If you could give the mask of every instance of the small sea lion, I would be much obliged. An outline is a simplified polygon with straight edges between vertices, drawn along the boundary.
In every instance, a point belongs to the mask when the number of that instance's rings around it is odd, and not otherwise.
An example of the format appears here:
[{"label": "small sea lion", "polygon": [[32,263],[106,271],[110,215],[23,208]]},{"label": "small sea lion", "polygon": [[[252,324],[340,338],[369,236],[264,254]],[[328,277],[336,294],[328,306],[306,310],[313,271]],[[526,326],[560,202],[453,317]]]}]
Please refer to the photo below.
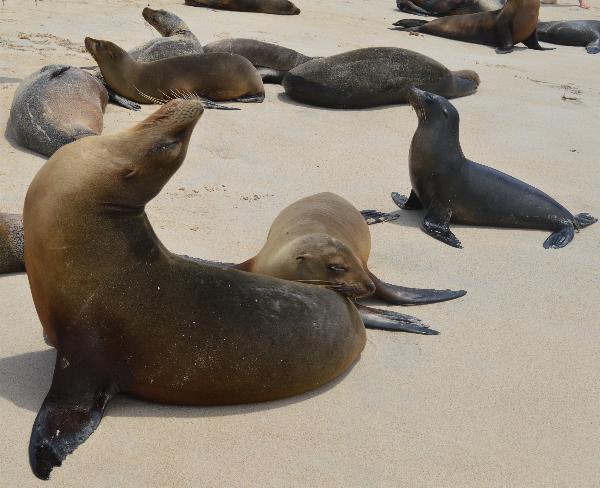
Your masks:
[{"label": "small sea lion", "polygon": [[16,91],[11,105],[9,127],[16,141],[24,147],[49,157],[60,147],[83,137],[100,134],[103,128],[103,115],[108,99],[108,94],[101,82],[84,70],[66,65],[47,65],[29,76],[21,82]]},{"label": "small sea lion", "polygon": [[[465,291],[422,289],[407,288],[386,283],[369,271],[367,263],[371,247],[370,231],[361,214],[350,202],[332,193],[320,193],[299,200],[285,208],[276,218],[270,228],[266,242],[256,256],[236,266],[237,269],[292,281],[303,282],[325,287],[354,299],[370,296],[394,305],[416,305],[451,300],[465,295]],[[394,320],[392,313],[384,316],[380,310],[359,306],[366,328],[397,330],[429,334],[437,332],[423,327],[420,320],[401,314]]]},{"label": "small sea lion", "polygon": [[555,44],[571,46],[583,46],[589,54],[596,54],[600,52],[600,20],[574,20],[572,21],[539,22],[537,27],[538,37],[541,41]]},{"label": "small sea lion", "polygon": [[432,237],[454,247],[462,247],[460,242],[449,228],[449,223],[486,226],[541,229],[553,231],[544,243],[544,248],[563,248],[573,239],[575,231],[597,222],[597,218],[585,213],[574,215],[545,193],[515,178],[494,169],[469,160],[464,157],[459,140],[459,114],[455,107],[447,100],[439,96],[412,88],[410,102],[418,116],[419,123],[411,144],[409,159],[409,168],[412,190],[408,199],[396,193],[391,196],[397,205],[406,210],[426,208],[427,212],[422,223],[422,229]]},{"label": "small sea lion", "polygon": [[393,24],[398,30],[423,33],[461,41],[489,45],[495,47],[497,53],[502,54],[512,52],[515,44],[522,43],[530,49],[539,50],[548,50],[539,46],[536,30],[540,5],[540,0],[508,0],[503,8],[493,12],[484,12],[439,18],[429,21],[414,19],[402,19]]},{"label": "small sea lion", "polygon": [[263,82],[277,83],[281,83],[284,75],[290,70],[312,59],[312,58],[296,51],[285,47],[274,44],[251,39],[239,38],[233,38],[213,42],[204,46],[205,52],[224,52],[237,54],[249,59],[257,69],[262,78]]},{"label": "small sea lion", "polygon": [[60,149],[37,173],[28,190],[24,205],[25,261],[35,307],[50,342],[58,349],[52,384],[33,425],[29,447],[29,462],[36,477],[47,479],[52,469],[91,435],[100,422],[107,404],[119,391],[144,400],[181,405],[218,405],[266,401],[295,395],[323,385],[346,371],[359,356],[366,342],[365,327],[351,301],[328,289],[240,271],[200,265],[169,252],[157,237],[145,213],[145,205],[157,195],[184,160],[192,130],[204,110],[198,100],[172,100],[136,126],[118,133],[81,139]]},{"label": "small sea lion", "polygon": [[205,7],[215,9],[248,12],[252,12],[282,15],[297,15],[302,11],[291,2],[287,0],[185,0],[185,5],[196,7]]},{"label": "small sea lion", "polygon": [[502,8],[505,2],[501,0],[396,0],[398,9],[404,12],[416,15],[434,16],[439,17],[493,11],[498,10]]},{"label": "small sea lion", "polygon": [[480,81],[476,72],[470,70],[450,71],[440,63],[426,56],[406,49],[389,47],[373,47],[355,50],[324,58],[314,59],[304,63],[291,70],[284,76],[283,83],[286,94],[296,101],[313,105],[335,108],[363,108],[389,104],[406,103],[409,87],[414,85],[451,98],[469,95],[476,91]]},{"label": "small sea lion", "polygon": [[130,100],[140,103],[159,103],[174,98],[191,95],[217,101],[263,102],[264,97],[264,87],[260,76],[250,61],[240,55],[223,53],[209,53],[174,57],[146,63],[135,61],[128,53],[112,42],[85,37],[85,46],[98,64],[105,80],[114,91]]},{"label": "small sea lion", "polygon": [[23,227],[21,215],[15,214],[0,213],[0,274],[12,273],[16,273],[25,271],[23,254],[24,250],[23,237]]}]

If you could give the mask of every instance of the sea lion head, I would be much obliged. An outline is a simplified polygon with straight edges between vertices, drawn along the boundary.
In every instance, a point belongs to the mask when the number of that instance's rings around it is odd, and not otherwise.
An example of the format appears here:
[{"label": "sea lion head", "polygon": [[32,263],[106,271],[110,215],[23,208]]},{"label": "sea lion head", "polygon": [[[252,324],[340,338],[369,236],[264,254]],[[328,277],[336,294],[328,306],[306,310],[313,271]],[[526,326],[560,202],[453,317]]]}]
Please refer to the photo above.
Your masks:
[{"label": "sea lion head", "polygon": [[409,91],[408,100],[418,116],[419,122],[419,129],[432,129],[447,137],[448,132],[455,133],[458,139],[459,118],[459,114],[456,108],[444,97],[412,87]]},{"label": "sea lion head", "polygon": [[188,31],[189,27],[176,15],[165,10],[157,10],[147,7],[143,9],[142,14],[145,20],[151,25],[163,36],[169,36],[179,31]]},{"label": "sea lion head", "polygon": [[357,298],[371,295],[375,290],[375,286],[368,275],[362,262],[348,246],[339,240],[325,234],[318,233],[303,236],[295,240],[285,252],[288,263],[284,263],[291,269],[291,280],[309,283],[325,287],[350,297]]},{"label": "sea lion head", "polygon": [[130,58],[127,52],[112,42],[103,40],[97,40],[86,36],[84,42],[86,49],[92,56],[101,68],[106,62],[119,63],[121,60]]},{"label": "sea lion head", "polygon": [[301,10],[291,2],[287,0],[285,7],[285,12],[291,15],[296,15],[300,14]]}]

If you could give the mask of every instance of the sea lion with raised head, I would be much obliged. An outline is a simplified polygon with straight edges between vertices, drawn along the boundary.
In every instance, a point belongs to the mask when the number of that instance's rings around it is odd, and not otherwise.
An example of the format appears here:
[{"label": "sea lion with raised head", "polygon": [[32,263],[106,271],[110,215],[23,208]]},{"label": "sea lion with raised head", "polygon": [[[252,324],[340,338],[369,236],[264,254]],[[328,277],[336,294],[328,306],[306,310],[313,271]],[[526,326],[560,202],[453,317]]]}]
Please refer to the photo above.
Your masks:
[{"label": "sea lion with raised head", "polygon": [[291,2],[287,0],[185,0],[185,5],[196,7],[204,7],[214,9],[247,12],[251,12],[282,15],[297,15],[302,11]]},{"label": "sea lion with raised head", "polygon": [[29,76],[21,82],[15,93],[10,110],[9,129],[18,143],[24,147],[49,157],[60,147],[83,137],[100,134],[103,128],[103,115],[108,99],[107,91],[99,80],[84,70],[66,65],[47,65]]},{"label": "sea lion with raised head", "polygon": [[158,103],[182,96],[195,96],[215,101],[263,102],[264,97],[264,87],[260,76],[250,61],[240,55],[223,53],[209,53],[174,57],[146,63],[136,61],[124,50],[112,42],[92,39],[86,36],[85,43],[86,48],[99,65],[103,78],[110,87],[121,96],[139,103]]},{"label": "sea lion with raised head", "polygon": [[205,52],[226,52],[240,55],[250,60],[257,69],[262,78],[263,82],[276,83],[281,83],[284,75],[290,70],[312,59],[312,58],[296,51],[282,46],[252,39],[238,38],[233,38],[213,42],[204,46]]},{"label": "sea lion with raised head", "polygon": [[461,41],[488,45],[496,47],[496,53],[503,54],[513,51],[515,44],[522,43],[530,49],[539,50],[548,50],[539,46],[536,30],[540,5],[540,0],[507,0],[506,4],[499,10],[491,12],[484,12],[439,18],[429,21],[414,19],[402,19],[393,24],[398,30],[423,33]]},{"label": "sea lion with raised head", "polygon": [[204,266],[169,252],[156,236],[143,208],[157,195],[184,160],[192,131],[203,110],[198,100],[172,100],[136,126],[119,133],[81,139],[60,149],[38,172],[28,190],[24,206],[25,260],[34,303],[45,332],[57,351],[53,382],[33,425],[29,448],[30,465],[35,475],[43,479],[95,430],[110,399],[120,391],[144,400],[181,405],[219,405],[266,401],[295,395],[323,385],[346,371],[359,356],[366,342],[365,328],[356,309],[348,299],[330,290],[241,271]]},{"label": "sea lion with raised head", "polygon": [[15,214],[0,213],[0,274],[11,273],[25,272],[23,252],[24,253],[23,227],[21,215]]},{"label": "sea lion with raised head", "polygon": [[415,15],[419,15],[440,17],[492,11],[498,10],[502,8],[505,2],[501,0],[396,0],[397,8],[401,11]]},{"label": "sea lion with raised head", "polygon": [[476,72],[469,70],[451,71],[437,61],[416,52],[400,48],[386,47],[374,47],[354,50],[328,57],[315,59],[304,63],[291,70],[284,76],[283,83],[286,94],[296,101],[313,105],[335,108],[362,108],[390,104],[406,103],[409,88],[414,85],[452,98],[470,95],[476,91],[480,81]]},{"label": "sea lion with raised head", "polygon": [[450,223],[485,226],[540,229],[553,231],[544,243],[544,248],[563,248],[573,239],[575,231],[597,222],[597,219],[586,213],[574,215],[545,193],[513,177],[489,167],[466,159],[461,148],[459,138],[459,113],[449,101],[439,96],[412,88],[410,102],[418,116],[419,123],[411,144],[409,158],[409,170],[412,187],[409,199],[394,192],[392,197],[397,205],[406,210],[425,208],[426,212],[421,228],[429,235],[453,247],[463,247],[449,227]]},{"label": "sea lion with raised head", "polygon": [[539,40],[549,43],[570,46],[584,46],[589,54],[595,54],[600,53],[600,20],[573,20],[571,21],[538,22],[537,31]]}]

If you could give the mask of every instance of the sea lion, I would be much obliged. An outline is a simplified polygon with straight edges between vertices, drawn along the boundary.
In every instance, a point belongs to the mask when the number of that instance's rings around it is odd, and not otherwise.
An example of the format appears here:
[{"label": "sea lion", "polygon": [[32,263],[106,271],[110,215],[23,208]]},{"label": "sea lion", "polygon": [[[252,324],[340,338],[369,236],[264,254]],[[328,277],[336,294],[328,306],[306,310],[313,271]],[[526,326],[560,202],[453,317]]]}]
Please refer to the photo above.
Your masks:
[{"label": "sea lion", "polygon": [[324,58],[314,59],[304,63],[291,70],[284,76],[283,83],[286,94],[296,101],[313,105],[335,108],[362,108],[388,104],[406,103],[408,89],[412,84],[452,98],[470,95],[476,91],[480,81],[476,72],[469,70],[451,71],[438,62],[426,56],[406,49],[389,47],[372,47],[347,52]]},{"label": "sea lion", "polygon": [[583,46],[589,54],[596,54],[600,52],[600,21],[596,20],[575,20],[571,21],[538,22],[537,31],[539,40],[550,43],[555,44],[571,46]]},{"label": "sea lion", "polygon": [[83,137],[100,134],[103,128],[103,115],[108,99],[108,93],[102,84],[92,75],[84,70],[66,65],[47,65],[24,79],[18,87],[14,96],[10,112],[9,128],[17,142],[26,148],[49,157],[60,147]]},{"label": "sea lion", "polygon": [[[371,246],[370,231],[361,214],[352,204],[340,196],[330,193],[320,193],[299,200],[285,208],[276,218],[270,228],[266,242],[256,256],[236,266],[237,269],[293,281],[309,283],[328,288],[354,299],[370,296],[394,305],[413,305],[439,302],[454,299],[465,295],[465,291],[421,289],[408,288],[389,284],[376,277],[367,267]],[[419,320],[400,314],[396,322],[388,314],[385,329],[422,333],[436,333],[428,329],[424,329]],[[363,314],[363,308],[359,306],[366,328],[381,328],[383,318],[377,309],[368,308],[368,314]]]},{"label": "sea lion", "polygon": [[224,52],[237,54],[249,59],[257,69],[262,78],[263,82],[277,83],[281,83],[284,75],[290,70],[312,59],[312,58],[296,51],[285,47],[274,44],[251,39],[239,38],[233,38],[213,42],[204,46],[205,52]]},{"label": "sea lion", "polygon": [[173,57],[147,63],[135,61],[128,53],[112,42],[92,39],[86,36],[85,45],[98,64],[105,80],[114,91],[130,100],[140,103],[160,103],[172,98],[190,95],[204,97],[210,100],[221,101],[260,102],[264,99],[264,86],[258,73],[250,61],[240,55],[223,53],[211,53]]},{"label": "sea lion", "polygon": [[450,230],[449,223],[502,227],[545,229],[553,232],[544,243],[544,248],[563,248],[573,239],[575,231],[597,222],[597,218],[585,213],[574,215],[545,193],[504,173],[464,158],[459,139],[459,114],[455,107],[447,100],[439,96],[412,88],[410,102],[418,116],[419,122],[411,144],[409,159],[409,168],[412,190],[408,199],[396,193],[391,196],[397,205],[406,210],[425,208],[427,212],[421,228],[432,237],[454,247],[462,247],[460,242]]},{"label": "sea lion", "polygon": [[198,100],[172,100],[136,126],[119,133],[81,139],[60,149],[40,170],[29,187],[24,205],[25,262],[37,314],[57,354],[52,384],[33,425],[29,448],[30,465],[35,475],[43,479],[95,430],[111,397],[120,392],[145,400],[171,404],[218,405],[266,401],[295,395],[323,385],[347,370],[359,356],[367,338],[359,313],[349,300],[328,289],[240,271],[200,265],[169,252],[156,236],[143,208],[156,195],[184,161],[192,130],[204,110]]},{"label": "sea lion", "polygon": [[185,0],[185,5],[196,7],[205,7],[213,9],[229,10],[233,11],[250,12],[283,15],[297,15],[302,11],[291,2],[287,0]]},{"label": "sea lion", "polygon": [[501,0],[396,0],[397,8],[401,11],[416,15],[421,15],[441,17],[499,10],[502,8],[505,2]]},{"label": "sea lion", "polygon": [[24,250],[23,237],[23,227],[21,215],[15,214],[0,213],[0,274],[21,272],[25,271],[23,254]]},{"label": "sea lion", "polygon": [[502,54],[512,52],[515,44],[522,43],[530,49],[539,50],[548,50],[539,46],[536,30],[540,5],[540,0],[508,0],[503,8],[493,12],[484,12],[440,18],[429,21],[414,19],[402,19],[393,24],[398,30],[424,33],[456,40],[488,45],[496,47],[496,52]]}]

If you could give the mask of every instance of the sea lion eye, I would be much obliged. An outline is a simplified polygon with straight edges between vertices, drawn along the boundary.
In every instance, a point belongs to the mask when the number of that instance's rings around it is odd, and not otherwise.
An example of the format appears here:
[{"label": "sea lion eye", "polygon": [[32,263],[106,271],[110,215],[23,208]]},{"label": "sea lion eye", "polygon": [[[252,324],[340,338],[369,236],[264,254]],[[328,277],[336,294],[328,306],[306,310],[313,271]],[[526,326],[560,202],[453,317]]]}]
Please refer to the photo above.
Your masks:
[{"label": "sea lion eye", "polygon": [[179,140],[172,140],[170,141],[166,141],[160,142],[155,145],[152,150],[152,152],[158,152],[172,149],[178,145],[181,141]]},{"label": "sea lion eye", "polygon": [[328,264],[327,267],[329,269],[332,271],[337,272],[344,272],[348,271],[348,268],[341,265],[335,264]]}]

